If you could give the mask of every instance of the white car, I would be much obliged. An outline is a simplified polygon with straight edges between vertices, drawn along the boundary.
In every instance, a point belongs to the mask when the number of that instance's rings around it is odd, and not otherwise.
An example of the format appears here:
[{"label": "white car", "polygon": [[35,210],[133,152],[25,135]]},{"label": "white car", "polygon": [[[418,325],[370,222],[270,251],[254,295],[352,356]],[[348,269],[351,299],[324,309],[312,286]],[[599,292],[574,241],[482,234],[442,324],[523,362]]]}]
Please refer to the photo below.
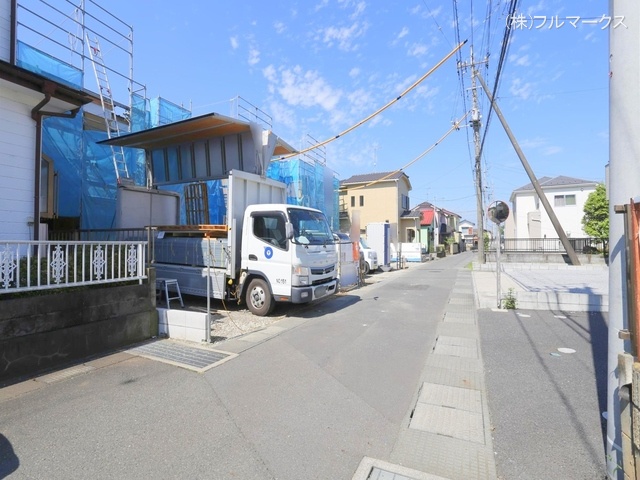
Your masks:
[{"label": "white car", "polygon": [[378,270],[379,265],[378,262],[377,252],[369,247],[365,240],[360,236],[360,252],[362,252],[365,261],[364,272],[365,275]]}]

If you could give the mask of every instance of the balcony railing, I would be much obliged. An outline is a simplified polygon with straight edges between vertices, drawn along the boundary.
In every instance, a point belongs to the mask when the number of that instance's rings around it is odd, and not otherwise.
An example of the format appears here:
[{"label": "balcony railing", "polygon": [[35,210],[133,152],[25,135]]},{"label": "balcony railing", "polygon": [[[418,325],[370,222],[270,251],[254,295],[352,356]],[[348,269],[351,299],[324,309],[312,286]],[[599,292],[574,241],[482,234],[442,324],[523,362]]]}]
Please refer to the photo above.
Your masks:
[{"label": "balcony railing", "polygon": [[[502,240],[502,252],[525,253],[567,253],[559,238],[509,238]],[[608,252],[608,240],[604,239],[586,238],[569,238],[569,242],[573,246],[575,253],[592,254],[596,254]],[[496,251],[495,240],[489,244],[489,251]]]},{"label": "balcony railing", "polygon": [[0,243],[0,294],[39,290],[53,289],[131,281],[141,283],[146,277],[146,241],[5,241]]}]

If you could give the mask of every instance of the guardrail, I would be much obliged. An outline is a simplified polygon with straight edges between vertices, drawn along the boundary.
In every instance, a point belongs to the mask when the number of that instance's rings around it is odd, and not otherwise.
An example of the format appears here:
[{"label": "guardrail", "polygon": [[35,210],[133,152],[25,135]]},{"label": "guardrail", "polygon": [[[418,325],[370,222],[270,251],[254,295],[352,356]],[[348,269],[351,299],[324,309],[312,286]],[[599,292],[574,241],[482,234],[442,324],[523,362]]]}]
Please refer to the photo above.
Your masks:
[{"label": "guardrail", "polygon": [[141,284],[146,277],[146,241],[2,241],[0,245],[0,294],[91,285],[114,283],[126,281],[137,281]]}]

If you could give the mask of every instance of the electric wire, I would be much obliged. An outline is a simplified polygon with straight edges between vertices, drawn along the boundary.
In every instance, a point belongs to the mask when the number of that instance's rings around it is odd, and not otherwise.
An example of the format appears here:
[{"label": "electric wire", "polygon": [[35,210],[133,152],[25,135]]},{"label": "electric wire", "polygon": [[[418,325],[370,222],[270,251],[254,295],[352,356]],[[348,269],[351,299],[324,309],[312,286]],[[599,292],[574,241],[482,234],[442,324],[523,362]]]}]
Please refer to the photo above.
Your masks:
[{"label": "electric wire", "polygon": [[455,130],[459,130],[461,122],[469,115],[470,111],[469,111],[458,121],[454,123],[450,129],[433,144],[404,166],[389,173],[380,178],[366,184],[348,189],[351,190],[357,190],[371,186],[383,181],[406,169],[428,154],[432,150],[437,146],[448,136]]},{"label": "electric wire", "polygon": [[[510,41],[512,30],[506,21],[505,30],[503,35],[503,39],[494,82],[489,109],[481,143],[480,146],[480,155],[482,155],[483,149],[487,134],[493,110],[493,103],[496,99],[496,95],[504,66],[504,62],[510,45]],[[507,17],[507,20],[509,19],[514,17],[518,2],[518,0],[511,0],[509,6]]]},{"label": "electric wire", "polygon": [[298,156],[327,144],[343,136],[361,126],[387,109],[398,101],[421,83],[450,58],[468,41],[466,40],[459,44],[433,67],[395,98],[362,120],[335,136],[300,151],[279,157],[278,160],[282,160],[296,156]]}]

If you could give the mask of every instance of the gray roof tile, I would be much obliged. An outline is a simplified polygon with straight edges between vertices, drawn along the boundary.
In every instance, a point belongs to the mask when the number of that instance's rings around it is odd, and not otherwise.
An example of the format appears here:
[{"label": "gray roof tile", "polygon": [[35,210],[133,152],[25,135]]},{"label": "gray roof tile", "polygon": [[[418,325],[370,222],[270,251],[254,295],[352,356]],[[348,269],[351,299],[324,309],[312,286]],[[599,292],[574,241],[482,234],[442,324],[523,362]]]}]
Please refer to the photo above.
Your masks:
[{"label": "gray roof tile", "polygon": [[[538,178],[538,182],[542,188],[585,184],[595,185],[599,182],[597,182],[570,177],[564,176],[558,176],[553,178],[546,176]],[[528,184],[514,190],[514,192],[525,191],[529,191],[534,190],[533,183]]]},{"label": "gray roof tile", "polygon": [[395,171],[391,172],[372,173],[366,174],[354,175],[340,182],[341,185],[362,183],[366,183],[385,179],[381,181],[396,180],[401,178],[404,176],[409,177],[402,171]]}]

